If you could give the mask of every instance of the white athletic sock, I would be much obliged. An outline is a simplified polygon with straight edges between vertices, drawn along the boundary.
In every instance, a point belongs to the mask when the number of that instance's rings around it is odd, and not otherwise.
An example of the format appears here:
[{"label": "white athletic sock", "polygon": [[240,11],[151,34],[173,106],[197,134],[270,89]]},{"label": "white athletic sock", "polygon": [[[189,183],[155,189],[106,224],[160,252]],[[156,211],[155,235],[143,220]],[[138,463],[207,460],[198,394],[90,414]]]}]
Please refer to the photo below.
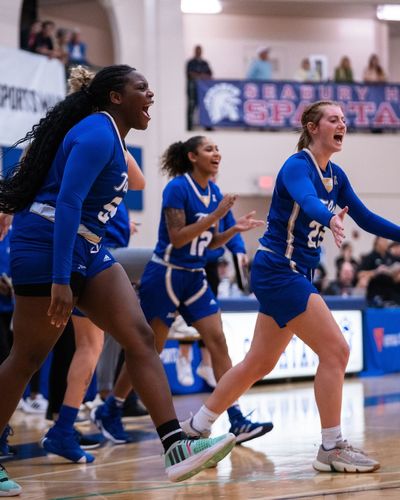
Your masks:
[{"label": "white athletic sock", "polygon": [[335,427],[322,429],[321,433],[322,435],[322,445],[325,450],[330,450],[334,448],[335,448],[337,442],[343,439],[342,438],[341,426],[340,425]]},{"label": "white athletic sock", "polygon": [[206,431],[210,431],[212,425],[220,415],[209,410],[204,404],[199,410],[193,417],[192,425],[194,429],[200,432]]}]

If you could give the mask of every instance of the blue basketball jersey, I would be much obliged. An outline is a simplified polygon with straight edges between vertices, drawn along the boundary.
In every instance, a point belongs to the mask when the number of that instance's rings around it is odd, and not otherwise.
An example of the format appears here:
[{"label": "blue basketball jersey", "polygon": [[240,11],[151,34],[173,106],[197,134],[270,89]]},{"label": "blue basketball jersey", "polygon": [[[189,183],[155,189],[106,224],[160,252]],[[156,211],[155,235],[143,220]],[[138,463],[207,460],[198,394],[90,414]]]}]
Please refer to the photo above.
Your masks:
[{"label": "blue basketball jersey", "polygon": [[41,241],[40,245],[54,245],[53,260],[53,279],[55,283],[69,283],[74,245],[78,233],[90,241],[98,242],[104,235],[107,223],[115,214],[119,205],[128,189],[128,177],[124,146],[112,117],[105,113],[95,113],[83,119],[68,132],[60,145],[44,182],[36,196],[32,206],[17,214],[14,219],[14,229],[12,237],[12,245],[33,245],[38,235],[36,228],[38,215],[54,222],[54,240]]},{"label": "blue basketball jersey", "polygon": [[[330,219],[335,209],[338,193],[338,177],[340,178],[339,167],[330,162],[325,172],[319,169],[308,152],[302,151],[291,156],[285,163],[278,174],[269,213],[267,219],[267,229],[260,241],[262,245],[291,260],[312,267],[319,263],[320,245],[324,239],[325,226],[329,224]],[[325,215],[322,210],[322,220],[316,220],[313,215],[307,213],[301,207],[306,196],[313,196],[320,200],[325,208]],[[290,185],[296,183],[297,179],[306,186],[302,192],[291,192]],[[325,179],[332,181],[332,186],[326,187],[319,174]]]},{"label": "blue basketball jersey", "polygon": [[170,208],[184,210],[186,219],[186,225],[193,224],[203,217],[213,212],[217,207],[223,197],[218,187],[214,183],[209,182],[207,188],[203,189],[189,174],[186,174],[172,179],[166,186],[163,192],[161,215],[158,236],[158,241],[155,250],[155,254],[166,262],[183,267],[190,268],[203,268],[206,262],[206,249],[213,237],[215,230],[214,226],[209,228],[191,242],[185,245],[181,248],[174,248],[170,241],[168,233],[165,215],[165,209]]},{"label": "blue basketball jersey", "polygon": [[344,171],[336,164],[329,162],[325,172],[319,168],[310,150],[303,150],[289,157],[279,172],[274,190],[270,209],[267,219],[267,229],[260,241],[263,246],[293,262],[309,268],[314,268],[318,265],[320,254],[320,246],[323,240],[326,226],[328,227],[337,203],[341,208],[349,206],[348,213],[361,228],[373,234],[398,241],[400,240],[400,227],[370,211],[361,201],[354,192]]}]

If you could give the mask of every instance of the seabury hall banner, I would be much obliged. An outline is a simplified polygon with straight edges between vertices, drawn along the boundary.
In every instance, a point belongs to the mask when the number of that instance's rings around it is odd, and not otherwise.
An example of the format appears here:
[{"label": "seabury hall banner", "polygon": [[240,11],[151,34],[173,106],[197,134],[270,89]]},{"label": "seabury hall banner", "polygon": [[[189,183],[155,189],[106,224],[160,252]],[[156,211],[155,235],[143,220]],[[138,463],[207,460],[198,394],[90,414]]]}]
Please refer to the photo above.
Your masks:
[{"label": "seabury hall banner", "polygon": [[200,80],[197,84],[198,92],[199,114],[200,125],[205,127],[287,129],[299,128],[302,111],[311,102],[321,100],[333,100],[342,104],[348,127],[354,129],[400,129],[400,84],[368,84],[301,83],[289,81],[259,82],[236,80]]},{"label": "seabury hall banner", "polygon": [[25,51],[0,47],[0,146],[10,146],[25,135],[46,113],[47,109],[52,107],[65,96],[66,91],[65,72],[64,67],[59,61]]}]

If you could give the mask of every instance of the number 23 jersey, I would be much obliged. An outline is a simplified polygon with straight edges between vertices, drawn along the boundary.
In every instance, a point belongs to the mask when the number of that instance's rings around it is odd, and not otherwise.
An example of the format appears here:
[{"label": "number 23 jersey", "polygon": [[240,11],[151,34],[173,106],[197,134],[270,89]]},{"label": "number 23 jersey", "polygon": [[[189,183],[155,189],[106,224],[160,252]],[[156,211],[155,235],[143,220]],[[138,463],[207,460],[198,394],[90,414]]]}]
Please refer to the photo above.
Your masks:
[{"label": "number 23 jersey", "polygon": [[329,161],[325,171],[320,170],[312,156],[308,151],[303,150],[291,156],[285,163],[278,174],[269,213],[267,219],[267,230],[259,242],[265,247],[287,258],[296,263],[313,268],[318,265],[320,254],[320,245],[323,240],[326,226],[328,226],[338,201],[340,190],[343,184],[348,181],[342,169],[337,165]]},{"label": "number 23 jersey", "polygon": [[158,242],[155,249],[155,254],[164,261],[181,267],[193,269],[205,267],[206,262],[205,251],[213,237],[215,230],[215,225],[209,228],[189,243],[180,248],[173,247],[169,238],[165,214],[165,209],[170,208],[184,211],[187,226],[195,223],[202,218],[215,211],[223,197],[219,189],[213,182],[209,182],[207,188],[203,189],[188,173],[174,178],[167,184],[163,192],[161,215],[158,236]]}]

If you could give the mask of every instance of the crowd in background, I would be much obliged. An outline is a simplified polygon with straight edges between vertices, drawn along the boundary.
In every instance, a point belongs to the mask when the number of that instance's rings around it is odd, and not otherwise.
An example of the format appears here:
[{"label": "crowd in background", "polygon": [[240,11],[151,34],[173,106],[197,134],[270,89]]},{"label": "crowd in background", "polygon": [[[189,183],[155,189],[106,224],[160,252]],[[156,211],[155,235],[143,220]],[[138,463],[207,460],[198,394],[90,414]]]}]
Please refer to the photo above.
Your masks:
[{"label": "crowd in background", "polygon": [[22,33],[21,40],[21,49],[26,50],[59,60],[64,64],[67,71],[70,66],[80,65],[91,66],[87,58],[87,45],[82,39],[80,30],[77,27],[72,30],[61,27],[57,27],[53,21],[49,20],[42,21],[35,21],[28,30]]},{"label": "crowd in background", "polygon": [[[203,56],[203,49],[201,45],[195,45],[194,50],[193,57],[188,60],[186,64],[187,92],[187,129],[191,131],[197,123],[196,112],[198,105],[196,81],[213,78],[213,74],[210,63]],[[324,78],[323,64],[322,60],[318,60],[312,61],[308,56],[302,59],[299,67],[293,75],[293,80],[298,82],[311,83],[332,81],[336,83],[353,83],[355,80],[350,58],[347,56],[343,56],[340,61],[339,65],[335,68],[332,78]],[[271,81],[275,79],[273,62],[270,57],[271,47],[265,46],[260,46],[257,50],[255,56],[251,61],[247,70],[243,77],[248,80],[259,81]],[[378,55],[372,53],[363,72],[362,82],[367,83],[383,83],[387,81],[388,77],[381,64]]]}]

